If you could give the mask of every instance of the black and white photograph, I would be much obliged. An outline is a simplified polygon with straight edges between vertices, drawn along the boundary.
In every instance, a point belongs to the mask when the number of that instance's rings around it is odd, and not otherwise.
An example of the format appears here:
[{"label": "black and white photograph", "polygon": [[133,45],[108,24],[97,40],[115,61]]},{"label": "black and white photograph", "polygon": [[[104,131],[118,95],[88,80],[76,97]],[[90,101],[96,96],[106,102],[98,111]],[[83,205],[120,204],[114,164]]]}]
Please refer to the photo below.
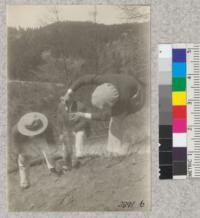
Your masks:
[{"label": "black and white photograph", "polygon": [[149,211],[151,207],[151,155],[150,132],[150,34],[150,6],[146,5],[61,5],[7,5],[7,73],[8,107],[7,152],[8,210],[12,212],[26,212],[109,211]]}]

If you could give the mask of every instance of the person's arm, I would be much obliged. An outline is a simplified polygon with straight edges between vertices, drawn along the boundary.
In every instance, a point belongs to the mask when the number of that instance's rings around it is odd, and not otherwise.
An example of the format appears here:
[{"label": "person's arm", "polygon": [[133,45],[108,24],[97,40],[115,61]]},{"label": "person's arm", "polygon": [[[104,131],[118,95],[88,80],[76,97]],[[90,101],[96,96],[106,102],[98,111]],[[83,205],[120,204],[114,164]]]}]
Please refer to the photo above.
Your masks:
[{"label": "person's arm", "polygon": [[131,97],[133,98],[137,96],[141,88],[141,86],[140,82],[134,79],[132,84],[131,91]]},{"label": "person's arm", "polygon": [[87,113],[80,112],[74,113],[78,116],[84,118],[88,120],[94,120],[105,121],[109,119],[112,115],[112,112],[110,110],[108,111],[99,112]]},{"label": "person's arm", "polygon": [[91,114],[91,119],[93,120],[97,120],[104,121],[109,120],[112,115],[112,114],[111,110],[107,110],[109,111],[97,112]]},{"label": "person's arm", "polygon": [[64,97],[64,98],[68,99],[66,98],[70,98],[68,97],[74,93],[72,92],[74,92],[83,86],[88,85],[100,84],[99,83],[99,82],[97,78],[97,75],[89,74],[84,76],[83,76],[76,80],[67,91]]},{"label": "person's arm", "polygon": [[97,75],[89,74],[84,76],[83,76],[78,79],[71,85],[70,89],[74,92],[79,89],[79,88],[83,86],[88,85],[98,84]]}]

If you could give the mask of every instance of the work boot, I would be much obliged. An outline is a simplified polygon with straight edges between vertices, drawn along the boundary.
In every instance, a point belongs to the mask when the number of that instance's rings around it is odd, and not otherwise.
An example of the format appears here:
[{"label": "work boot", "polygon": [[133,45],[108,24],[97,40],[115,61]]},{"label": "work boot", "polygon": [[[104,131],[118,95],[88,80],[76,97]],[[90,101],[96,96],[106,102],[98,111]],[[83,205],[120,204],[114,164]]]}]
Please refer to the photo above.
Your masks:
[{"label": "work boot", "polygon": [[71,170],[72,166],[71,161],[70,159],[66,160],[60,160],[59,162],[60,168],[61,166],[62,171],[66,172]]}]

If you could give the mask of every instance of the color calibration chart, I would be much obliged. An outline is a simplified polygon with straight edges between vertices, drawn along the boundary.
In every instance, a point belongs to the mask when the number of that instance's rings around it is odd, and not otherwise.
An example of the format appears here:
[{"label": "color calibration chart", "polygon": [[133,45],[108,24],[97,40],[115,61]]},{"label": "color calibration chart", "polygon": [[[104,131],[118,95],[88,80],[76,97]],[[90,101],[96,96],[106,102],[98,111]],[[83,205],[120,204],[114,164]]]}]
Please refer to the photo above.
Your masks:
[{"label": "color calibration chart", "polygon": [[182,179],[200,177],[200,44],[160,44],[159,47],[159,157],[160,179]]}]

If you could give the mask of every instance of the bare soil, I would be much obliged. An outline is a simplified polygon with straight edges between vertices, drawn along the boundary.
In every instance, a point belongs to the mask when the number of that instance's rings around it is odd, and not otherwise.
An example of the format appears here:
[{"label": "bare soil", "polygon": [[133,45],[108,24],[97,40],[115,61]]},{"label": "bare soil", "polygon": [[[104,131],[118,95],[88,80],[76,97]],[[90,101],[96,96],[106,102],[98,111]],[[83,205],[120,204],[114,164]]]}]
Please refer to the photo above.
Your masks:
[{"label": "bare soil", "polygon": [[[19,186],[19,176],[17,171],[15,172],[9,173],[9,190],[8,194],[10,211],[110,211],[139,210],[143,211],[149,208],[150,195],[149,158],[148,159],[149,154],[145,151],[149,149],[141,149],[140,151],[129,155],[123,158],[101,156],[87,156],[81,160],[81,166],[77,169],[73,169],[60,176],[48,172],[46,165],[44,163],[31,167],[31,185],[28,189],[22,190]],[[142,144],[137,144],[138,147],[143,146]]]}]

